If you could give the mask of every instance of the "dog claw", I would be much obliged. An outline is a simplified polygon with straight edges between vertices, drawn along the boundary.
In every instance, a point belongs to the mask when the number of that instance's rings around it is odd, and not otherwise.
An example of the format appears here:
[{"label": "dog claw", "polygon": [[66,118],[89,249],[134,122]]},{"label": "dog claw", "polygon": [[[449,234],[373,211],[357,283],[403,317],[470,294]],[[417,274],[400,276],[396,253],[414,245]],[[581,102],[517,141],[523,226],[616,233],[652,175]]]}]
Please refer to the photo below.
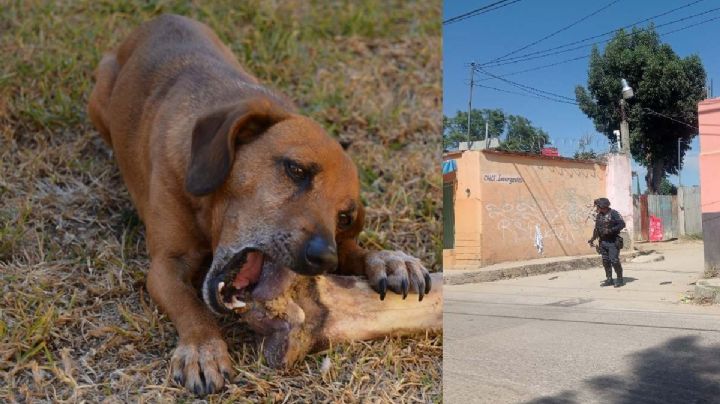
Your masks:
[{"label": "dog claw", "polygon": [[380,295],[380,299],[381,301],[385,299],[387,288],[387,278],[383,278],[379,281],[379,285],[378,287]]},{"label": "dog claw", "polygon": [[406,298],[408,294],[408,281],[405,279],[403,279],[401,283],[401,291],[402,289],[403,300],[406,299]]},{"label": "dog claw", "polygon": [[184,378],[182,374],[180,373],[181,374],[176,374],[173,379],[175,383],[179,386],[184,386]]},{"label": "dog claw", "polygon": [[424,275],[425,285],[425,294],[426,294],[430,293],[432,282],[430,274],[426,272]]}]

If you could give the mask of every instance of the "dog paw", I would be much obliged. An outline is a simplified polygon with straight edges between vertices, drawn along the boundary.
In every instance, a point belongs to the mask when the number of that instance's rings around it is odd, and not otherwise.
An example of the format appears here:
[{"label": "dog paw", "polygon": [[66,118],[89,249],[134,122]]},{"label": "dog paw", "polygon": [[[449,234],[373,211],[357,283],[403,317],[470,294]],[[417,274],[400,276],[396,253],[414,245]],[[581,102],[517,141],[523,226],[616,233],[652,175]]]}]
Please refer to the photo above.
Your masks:
[{"label": "dog paw", "polygon": [[231,380],[232,374],[232,367],[226,344],[222,339],[214,338],[197,344],[181,342],[174,352],[171,361],[171,372],[174,382],[180,386],[184,386],[190,391],[197,395],[204,395],[219,392],[224,385],[225,379]]},{"label": "dog paw", "polygon": [[404,300],[409,293],[418,293],[420,302],[431,289],[431,281],[430,274],[418,259],[399,251],[374,251],[367,254],[365,262],[366,274],[373,289],[380,294],[380,299],[384,300],[387,289],[402,295]]}]

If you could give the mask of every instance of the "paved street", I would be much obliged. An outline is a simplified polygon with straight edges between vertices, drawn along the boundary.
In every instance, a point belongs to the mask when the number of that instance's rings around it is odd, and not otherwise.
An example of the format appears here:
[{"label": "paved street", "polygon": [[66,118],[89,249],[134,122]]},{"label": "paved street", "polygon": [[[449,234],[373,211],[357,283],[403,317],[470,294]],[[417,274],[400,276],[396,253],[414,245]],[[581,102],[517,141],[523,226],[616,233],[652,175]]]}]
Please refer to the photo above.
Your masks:
[{"label": "paved street", "polygon": [[602,268],[558,273],[503,281],[445,287],[444,400],[449,403],[720,403],[720,306],[700,306],[680,302],[684,294],[701,275],[703,268],[702,244],[697,242],[671,242],[642,247],[658,249],[666,259],[655,263],[625,263],[627,285],[623,288],[599,287],[604,275]]}]

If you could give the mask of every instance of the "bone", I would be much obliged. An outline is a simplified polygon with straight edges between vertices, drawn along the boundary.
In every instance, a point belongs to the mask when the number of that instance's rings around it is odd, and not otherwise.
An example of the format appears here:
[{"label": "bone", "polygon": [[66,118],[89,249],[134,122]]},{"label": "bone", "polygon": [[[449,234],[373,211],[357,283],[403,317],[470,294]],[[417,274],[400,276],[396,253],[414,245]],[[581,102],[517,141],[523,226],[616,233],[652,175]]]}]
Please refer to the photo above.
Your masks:
[{"label": "bone", "polygon": [[259,336],[262,351],[269,366],[277,368],[288,368],[306,355],[326,348],[332,344],[394,336],[418,334],[442,329],[442,273],[431,274],[433,287],[421,302],[416,295],[410,295],[405,299],[393,293],[388,293],[384,300],[380,300],[379,294],[371,289],[365,278],[333,275],[312,277],[297,277],[291,287],[273,300],[262,302],[258,301],[248,302],[250,308],[240,316]]}]

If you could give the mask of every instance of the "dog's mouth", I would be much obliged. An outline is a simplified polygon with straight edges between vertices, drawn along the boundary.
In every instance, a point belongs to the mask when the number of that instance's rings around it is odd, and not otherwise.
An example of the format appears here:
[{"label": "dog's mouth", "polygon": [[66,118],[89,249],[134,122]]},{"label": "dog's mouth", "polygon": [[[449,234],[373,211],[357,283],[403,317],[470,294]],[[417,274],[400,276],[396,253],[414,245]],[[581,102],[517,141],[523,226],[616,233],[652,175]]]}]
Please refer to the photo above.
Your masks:
[{"label": "dog's mouth", "polygon": [[259,281],[262,269],[264,258],[263,253],[257,250],[247,249],[233,257],[226,267],[225,274],[222,281],[217,284],[217,294],[220,301],[227,309],[232,310],[242,309],[246,307],[246,302],[253,287]]},{"label": "dog's mouth", "polygon": [[205,299],[211,305],[213,309],[219,313],[229,311],[242,312],[247,309],[247,302],[249,301],[251,292],[260,279],[266,256],[259,250],[252,248],[246,248],[232,256],[228,262],[208,280]]},{"label": "dog's mouth", "polygon": [[256,248],[250,247],[243,249],[236,253],[219,269],[210,273],[205,283],[203,292],[206,303],[218,314],[233,312],[238,313],[243,313],[250,309],[250,301],[255,300],[270,300],[282,293],[289,284],[293,275],[292,271],[276,263],[272,257]]}]

